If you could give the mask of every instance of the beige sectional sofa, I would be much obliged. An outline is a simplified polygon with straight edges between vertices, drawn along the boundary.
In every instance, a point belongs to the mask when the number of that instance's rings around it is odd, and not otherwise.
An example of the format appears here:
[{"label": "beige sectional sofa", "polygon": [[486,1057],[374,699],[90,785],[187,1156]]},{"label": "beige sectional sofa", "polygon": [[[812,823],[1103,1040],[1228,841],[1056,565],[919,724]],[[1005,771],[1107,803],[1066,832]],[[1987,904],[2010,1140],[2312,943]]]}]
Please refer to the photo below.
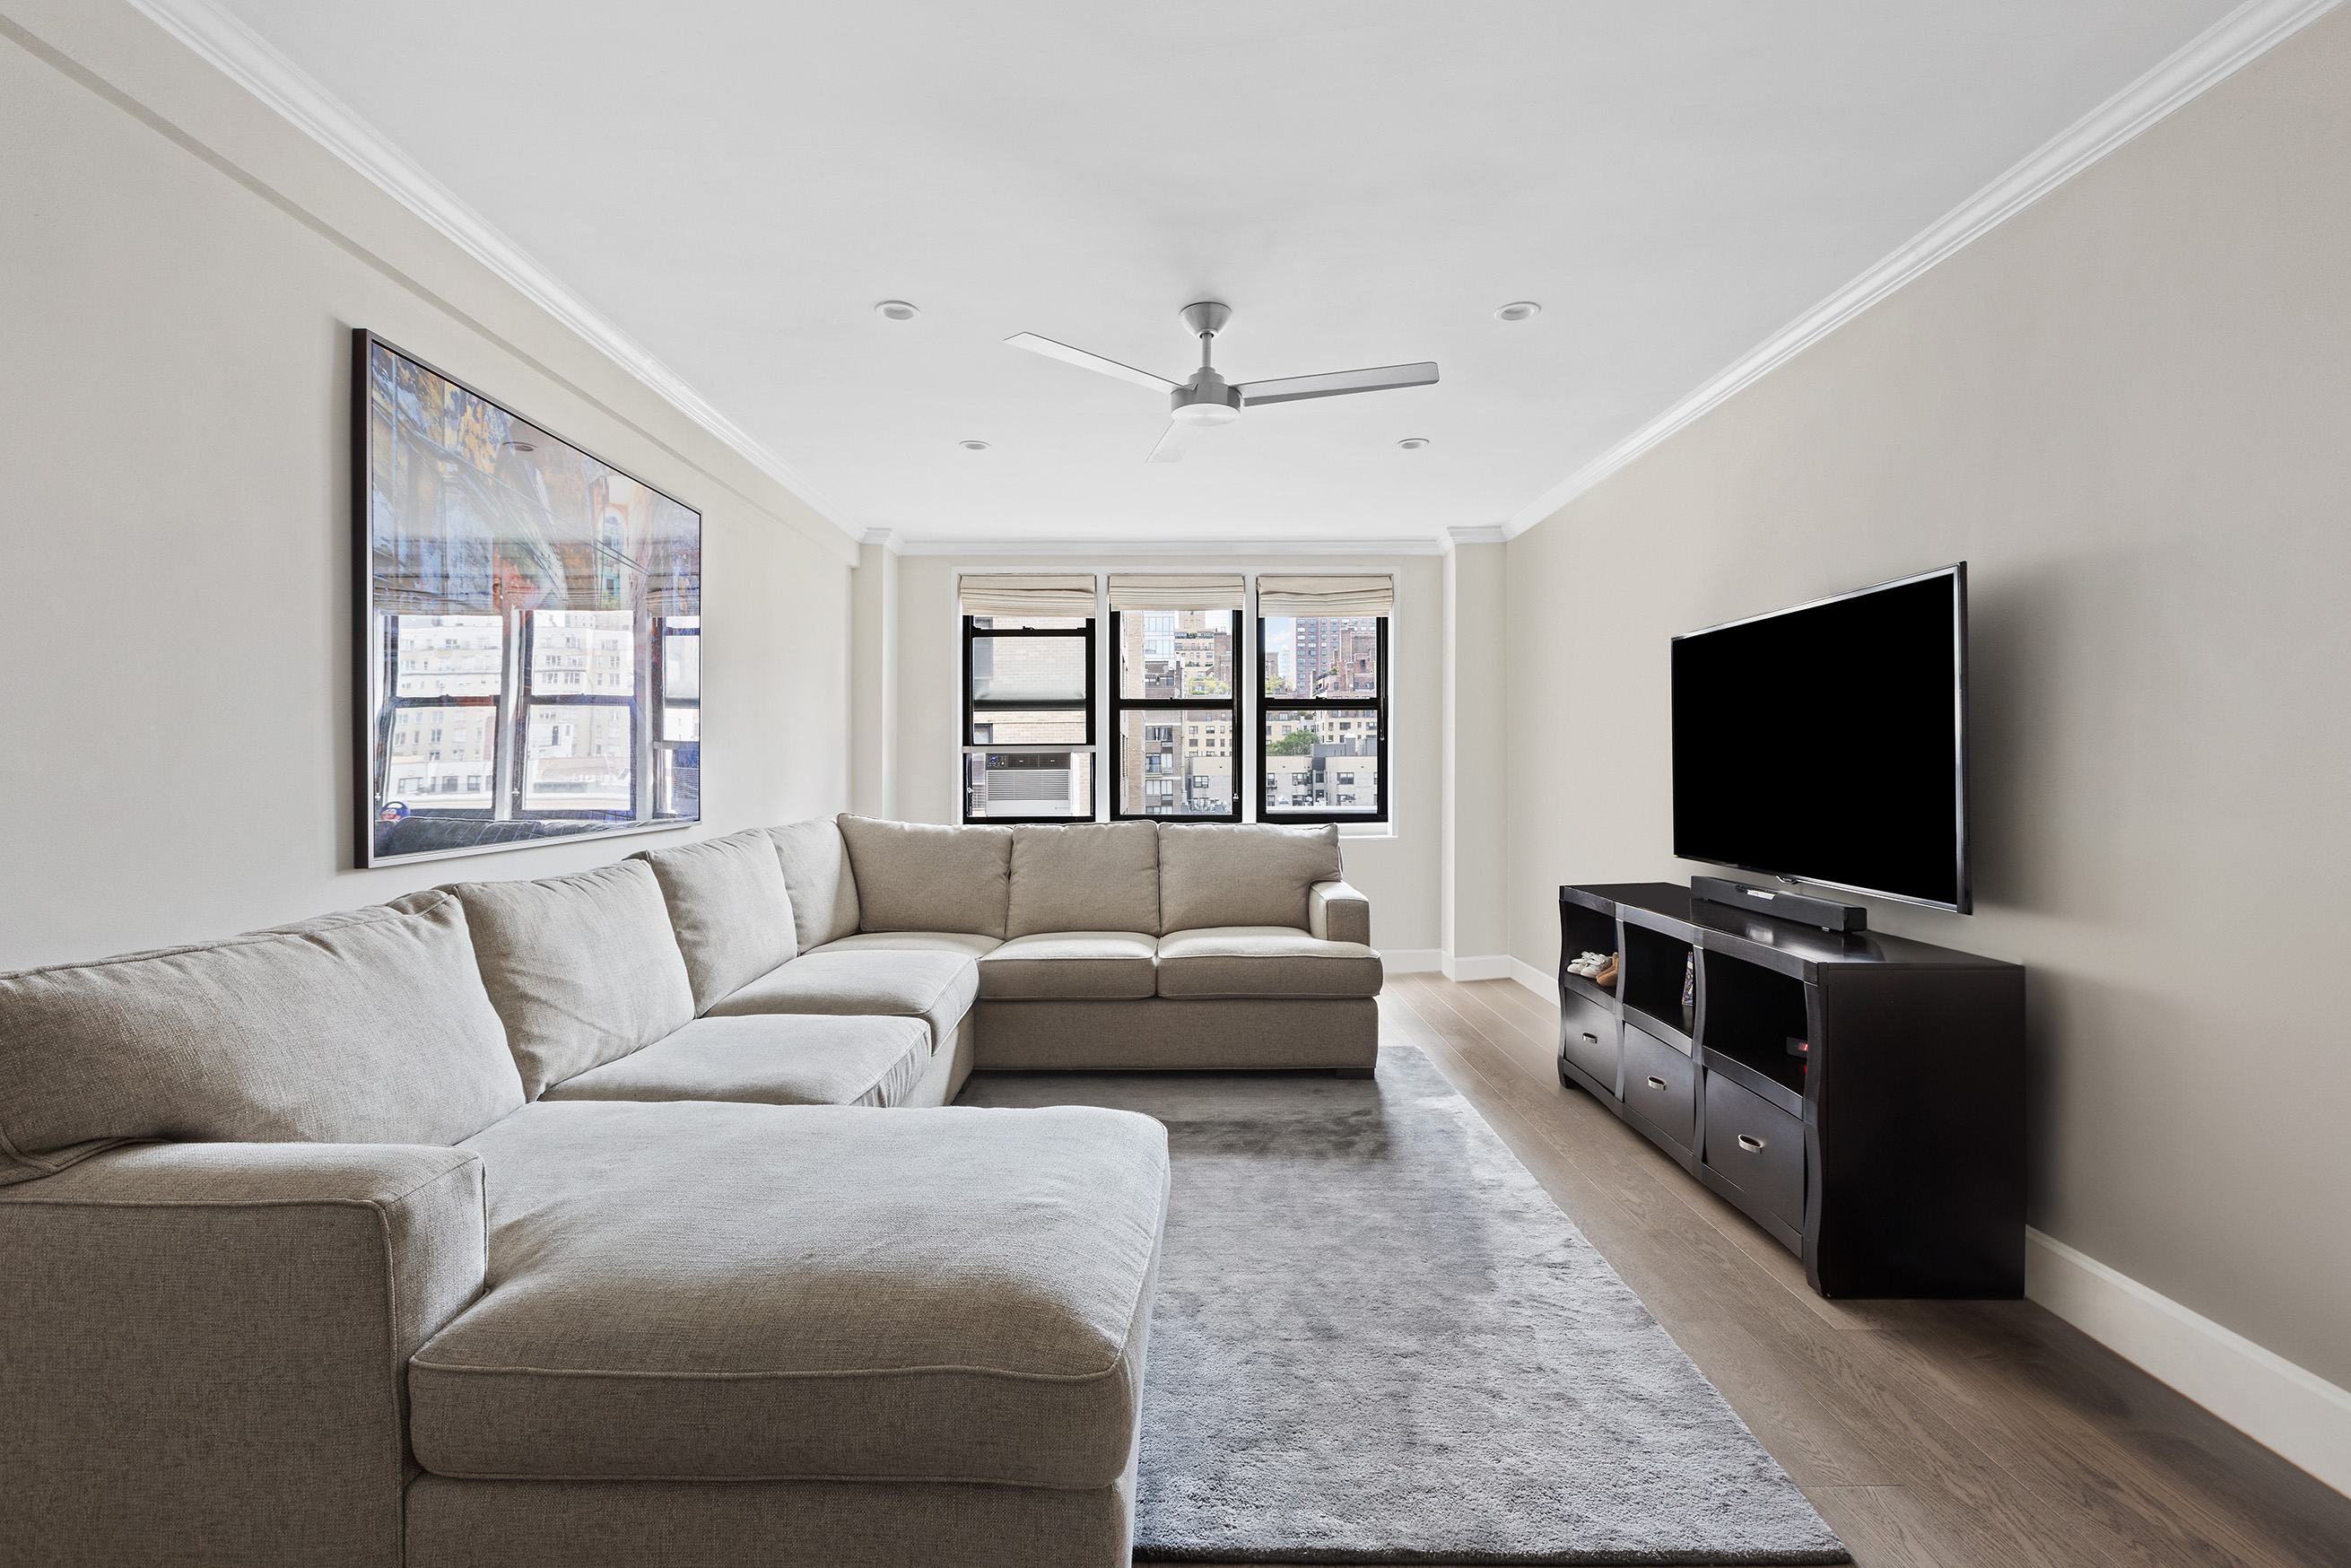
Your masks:
[{"label": "beige sectional sofa", "polygon": [[1165,1130],[1146,1117],[1088,1107],[991,1112],[946,1106],[973,1066],[1324,1066],[1367,1071],[1376,1058],[1367,908],[1339,879],[1333,834],[1191,828],[934,829],[848,819],[696,841],[569,877],[465,883],[218,942],[0,977],[0,1562],[536,1565],[669,1563],[1123,1564],[1129,1552],[1140,1401],[1168,1176]]}]

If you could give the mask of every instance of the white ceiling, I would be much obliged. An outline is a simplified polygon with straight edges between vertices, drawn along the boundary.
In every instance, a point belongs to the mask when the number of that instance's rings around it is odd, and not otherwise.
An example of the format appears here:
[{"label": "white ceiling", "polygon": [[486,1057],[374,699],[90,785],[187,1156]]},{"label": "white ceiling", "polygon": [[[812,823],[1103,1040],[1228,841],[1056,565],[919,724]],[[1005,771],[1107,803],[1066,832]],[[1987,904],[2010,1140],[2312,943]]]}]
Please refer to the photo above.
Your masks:
[{"label": "white ceiling", "polygon": [[[1263,5],[999,0],[998,5],[576,0],[222,0],[222,4],[813,485],[848,526],[935,540],[1366,539],[1499,523],[1883,256],[2228,13],[2230,0],[1280,0]],[[1259,408],[1196,439],[1182,465],[1144,465],[1166,419],[1159,394],[1003,346],[1030,330],[1180,379],[1194,361],[1176,310],[1200,298],[1233,306],[1218,367],[1244,380],[1435,358],[1439,386]],[[890,324],[870,308],[887,297],[918,303],[918,321]],[[1490,312],[1520,298],[1544,303],[1538,319],[1504,325]]]}]

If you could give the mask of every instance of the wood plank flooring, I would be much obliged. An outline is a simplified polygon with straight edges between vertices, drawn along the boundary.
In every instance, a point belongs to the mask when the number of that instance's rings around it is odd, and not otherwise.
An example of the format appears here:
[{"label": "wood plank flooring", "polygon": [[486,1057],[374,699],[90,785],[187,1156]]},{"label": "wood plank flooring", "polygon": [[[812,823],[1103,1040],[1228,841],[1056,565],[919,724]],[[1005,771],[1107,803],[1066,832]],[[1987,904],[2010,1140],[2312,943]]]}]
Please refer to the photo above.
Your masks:
[{"label": "wood plank flooring", "polygon": [[1391,976],[1380,1002],[1384,1039],[1417,1044],[1490,1124],[1705,1373],[1849,1544],[1864,1568],[2065,1568],[2134,1565],[2260,1568],[2351,1565],[2351,1502],[2031,1303],[1831,1302],[1808,1291],[1798,1260],[1585,1094],[1560,1087],[1554,1064],[1557,1009],[1511,981],[1458,984],[1428,975]]}]

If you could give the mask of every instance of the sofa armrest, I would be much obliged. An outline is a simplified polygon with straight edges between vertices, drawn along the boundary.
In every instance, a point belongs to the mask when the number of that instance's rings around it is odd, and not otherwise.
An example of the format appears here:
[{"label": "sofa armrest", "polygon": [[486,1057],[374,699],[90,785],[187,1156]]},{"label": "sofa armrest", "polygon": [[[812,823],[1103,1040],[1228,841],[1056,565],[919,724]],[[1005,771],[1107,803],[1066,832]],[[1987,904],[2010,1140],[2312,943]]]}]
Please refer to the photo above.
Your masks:
[{"label": "sofa armrest", "polygon": [[406,1439],[406,1366],[413,1352],[479,1293],[485,1275],[484,1172],[474,1154],[444,1146],[172,1143],[111,1150],[47,1178],[0,1188],[0,1458],[9,1501],[0,1508],[0,1561],[64,1563],[195,1561],[270,1565],[400,1563],[403,1488],[413,1472]]},{"label": "sofa armrest", "polygon": [[1321,940],[1351,942],[1368,946],[1370,942],[1370,922],[1368,899],[1343,880],[1314,883],[1309,888],[1308,915],[1310,935]]}]

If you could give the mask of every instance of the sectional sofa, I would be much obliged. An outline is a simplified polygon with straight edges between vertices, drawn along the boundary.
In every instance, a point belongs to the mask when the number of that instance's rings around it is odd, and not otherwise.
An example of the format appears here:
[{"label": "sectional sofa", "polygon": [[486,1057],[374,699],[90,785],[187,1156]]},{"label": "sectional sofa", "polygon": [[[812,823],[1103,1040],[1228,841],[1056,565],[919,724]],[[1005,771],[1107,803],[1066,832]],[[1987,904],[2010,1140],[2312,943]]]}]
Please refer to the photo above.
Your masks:
[{"label": "sectional sofa", "polygon": [[1367,1072],[1375,1060],[1367,906],[1339,880],[1335,834],[1301,830],[1116,827],[936,829],[848,818],[687,843],[569,877],[463,883],[216,942],[0,977],[0,1560],[52,1563],[425,1564],[1124,1564],[1129,1552],[1140,1402],[1168,1176],[1165,1130],[1146,1117],[1089,1107],[987,1112],[946,1105],[973,1066],[1313,1066]]}]

